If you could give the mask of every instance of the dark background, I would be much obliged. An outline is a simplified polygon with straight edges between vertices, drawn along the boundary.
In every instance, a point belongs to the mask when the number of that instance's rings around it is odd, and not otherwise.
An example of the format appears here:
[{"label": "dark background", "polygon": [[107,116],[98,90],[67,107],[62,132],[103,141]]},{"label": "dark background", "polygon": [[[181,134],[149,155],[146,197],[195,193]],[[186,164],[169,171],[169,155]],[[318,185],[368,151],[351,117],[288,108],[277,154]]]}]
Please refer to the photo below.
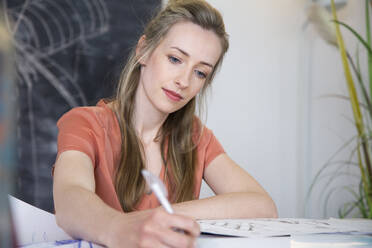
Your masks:
[{"label": "dark background", "polygon": [[13,35],[15,49],[17,94],[15,99],[18,103],[17,118],[17,171],[15,196],[31,204],[53,213],[52,184],[51,169],[55,161],[57,150],[57,131],[56,122],[62,114],[74,107],[84,105],[95,105],[100,98],[113,96],[118,77],[129,52],[136,43],[146,23],[160,8],[161,0],[7,0],[1,1],[7,13],[7,24]]}]

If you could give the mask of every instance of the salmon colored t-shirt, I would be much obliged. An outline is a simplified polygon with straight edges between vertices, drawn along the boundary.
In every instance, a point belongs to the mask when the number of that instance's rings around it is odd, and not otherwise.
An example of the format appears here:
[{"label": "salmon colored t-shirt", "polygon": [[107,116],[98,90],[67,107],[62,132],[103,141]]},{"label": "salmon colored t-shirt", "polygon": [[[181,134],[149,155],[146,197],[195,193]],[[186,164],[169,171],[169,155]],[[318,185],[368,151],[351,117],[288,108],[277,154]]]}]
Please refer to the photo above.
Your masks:
[{"label": "salmon colored t-shirt", "polygon": [[[115,114],[105,102],[102,100],[92,107],[78,107],[71,110],[62,116],[57,123],[59,129],[58,140],[58,153],[57,158],[63,152],[69,150],[75,150],[83,152],[89,156],[94,167],[94,171],[96,188],[96,194],[108,205],[120,211],[123,211],[116,193],[114,184],[115,174],[115,170],[120,161],[121,137],[119,125]],[[203,176],[204,170],[212,160],[222,153],[224,153],[224,149],[213,134],[208,128],[204,127],[197,148],[197,164],[195,176],[195,184],[194,195],[195,199],[199,198],[201,183]],[[154,194],[148,195],[145,194],[137,207],[138,210],[148,209],[158,207],[159,204]],[[160,173],[160,179],[164,181],[164,165]],[[169,190],[169,185],[165,182]]]}]

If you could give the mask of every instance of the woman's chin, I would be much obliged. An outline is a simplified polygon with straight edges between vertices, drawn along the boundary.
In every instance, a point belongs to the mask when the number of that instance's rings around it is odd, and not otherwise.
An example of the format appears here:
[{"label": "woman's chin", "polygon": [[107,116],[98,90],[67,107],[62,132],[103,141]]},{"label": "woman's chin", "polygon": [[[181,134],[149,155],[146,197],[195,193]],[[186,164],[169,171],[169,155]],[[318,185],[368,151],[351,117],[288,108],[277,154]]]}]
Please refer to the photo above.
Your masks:
[{"label": "woman's chin", "polygon": [[181,109],[184,105],[180,106],[168,105],[167,103],[166,105],[160,106],[157,108],[161,113],[168,115],[177,111]]}]

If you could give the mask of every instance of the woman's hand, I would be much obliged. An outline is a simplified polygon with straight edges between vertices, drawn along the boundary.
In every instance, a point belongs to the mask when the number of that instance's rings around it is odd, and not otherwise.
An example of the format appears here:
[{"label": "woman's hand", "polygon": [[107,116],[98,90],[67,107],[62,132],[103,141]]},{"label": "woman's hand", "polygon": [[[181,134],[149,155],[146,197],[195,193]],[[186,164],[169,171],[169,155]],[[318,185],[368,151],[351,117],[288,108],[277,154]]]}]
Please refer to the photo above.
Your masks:
[{"label": "woman's hand", "polygon": [[[168,247],[187,248],[195,247],[196,238],[199,236],[200,232],[199,225],[191,218],[174,214],[169,214],[163,208],[159,208],[152,210],[148,210],[123,214],[112,219],[112,224],[107,230],[106,241],[106,245],[111,248],[122,247],[139,247],[143,248],[148,247],[154,248],[159,247]],[[183,232],[174,231],[179,229],[185,231]]]},{"label": "woman's hand", "polygon": [[[199,234],[199,225],[191,218],[182,216],[175,214],[168,214],[164,209],[160,208],[143,211],[139,211],[128,213],[122,213],[110,207],[99,198],[95,193],[95,187],[94,168],[90,158],[84,153],[77,151],[65,151],[59,157],[55,165],[53,190],[54,194],[57,224],[73,237],[91,241],[99,244],[103,244],[111,248],[120,247],[193,247],[196,238]],[[177,228],[185,231],[185,233],[175,232]]]}]

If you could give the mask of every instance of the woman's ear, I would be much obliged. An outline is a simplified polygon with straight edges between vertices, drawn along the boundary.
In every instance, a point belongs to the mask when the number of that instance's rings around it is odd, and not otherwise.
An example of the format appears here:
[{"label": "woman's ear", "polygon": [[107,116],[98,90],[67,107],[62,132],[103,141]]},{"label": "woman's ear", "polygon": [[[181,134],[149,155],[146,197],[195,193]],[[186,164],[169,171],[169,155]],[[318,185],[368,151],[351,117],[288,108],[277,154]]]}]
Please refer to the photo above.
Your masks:
[{"label": "woman's ear", "polygon": [[145,65],[145,58],[143,56],[143,50],[146,44],[146,36],[144,35],[142,35],[139,40],[136,47],[136,57],[139,58],[139,64],[144,65]]}]

